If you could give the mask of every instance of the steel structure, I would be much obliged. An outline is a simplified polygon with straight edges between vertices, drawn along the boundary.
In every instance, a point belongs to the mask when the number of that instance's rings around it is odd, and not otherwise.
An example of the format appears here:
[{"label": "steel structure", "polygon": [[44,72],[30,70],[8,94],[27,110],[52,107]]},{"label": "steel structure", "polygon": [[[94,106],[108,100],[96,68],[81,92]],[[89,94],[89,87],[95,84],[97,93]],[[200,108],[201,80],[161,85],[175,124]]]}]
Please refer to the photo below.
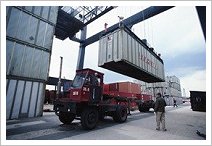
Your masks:
[{"label": "steel structure", "polygon": [[201,26],[205,40],[206,40],[206,6],[196,6],[197,13],[200,21]]},{"label": "steel structure", "polygon": [[[47,85],[57,86],[59,78],[53,77],[49,77],[47,81],[46,82]],[[61,79],[61,86],[65,85],[64,84],[64,82],[71,82],[72,80],[65,79]]]},{"label": "steel structure", "polygon": [[[100,31],[100,32],[86,39],[86,33],[87,29],[86,27],[87,25],[103,15],[111,10],[116,7],[110,6],[105,6],[107,7],[99,6],[90,7],[86,6],[80,6],[78,7],[60,7],[58,14],[57,25],[56,23],[55,34],[56,38],[63,40],[67,38],[68,37],[72,40],[80,43],[79,56],[78,54],[77,70],[79,69],[83,69],[85,52],[85,47],[99,40],[100,37],[105,33],[104,31]],[[126,26],[130,28],[131,27],[136,24],[154,16],[163,12],[171,8],[173,8],[173,6],[151,6],[142,11],[141,11],[134,15],[122,21]],[[119,27],[119,23],[117,23],[112,26],[108,28],[108,31],[113,31],[113,30],[118,28]],[[76,33],[80,31],[78,30],[81,30],[81,35],[80,39],[75,37]]]},{"label": "steel structure", "polygon": [[69,37],[70,39],[74,41],[81,42],[81,39],[74,37],[76,33],[83,29],[83,27],[87,26],[89,24],[100,17],[108,12],[114,8],[113,6],[76,6],[78,7],[70,6],[61,6],[59,9],[58,13],[58,17],[55,32],[55,36],[59,39],[63,40]]},{"label": "steel structure", "polygon": [[[57,25],[56,23],[55,34],[56,38],[63,40],[67,38],[80,43],[79,56],[78,58],[77,69],[82,69],[84,64],[84,60],[85,48],[84,41],[86,41],[87,25],[94,21],[114,8],[116,7],[111,6],[80,6],[76,7],[72,6],[64,6],[59,8],[58,14]],[[80,39],[75,37],[76,33],[80,31],[81,29],[81,35]]]},{"label": "steel structure", "polygon": [[109,6],[79,6],[75,7],[65,6],[66,7],[61,7],[61,10],[65,11],[67,13],[76,18],[82,22],[86,25],[92,22],[96,19],[98,18],[107,12],[114,8],[115,7]]},{"label": "steel structure", "polygon": [[[172,8],[174,7],[172,6],[153,6],[146,8],[146,9],[135,14],[127,18],[122,21],[126,26],[131,27],[136,24],[150,18],[163,12]],[[105,33],[103,32],[105,31],[100,31],[100,32],[92,36],[87,39],[86,40],[84,43],[85,46],[87,46],[99,40],[100,36]],[[118,28],[119,27],[119,23],[117,23],[112,26],[108,28],[108,31],[113,31],[113,30]]]}]

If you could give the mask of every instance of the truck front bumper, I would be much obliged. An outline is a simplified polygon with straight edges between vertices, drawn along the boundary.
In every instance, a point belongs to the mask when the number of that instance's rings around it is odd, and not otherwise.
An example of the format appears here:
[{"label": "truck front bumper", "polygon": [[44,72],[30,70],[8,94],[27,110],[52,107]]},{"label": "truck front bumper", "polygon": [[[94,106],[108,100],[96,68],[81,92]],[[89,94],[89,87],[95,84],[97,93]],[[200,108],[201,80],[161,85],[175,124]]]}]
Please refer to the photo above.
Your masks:
[{"label": "truck front bumper", "polygon": [[54,109],[53,107],[54,110],[56,115],[59,115],[59,112],[67,112],[71,113],[76,114],[76,102],[71,101],[67,101],[55,100],[54,103]]}]

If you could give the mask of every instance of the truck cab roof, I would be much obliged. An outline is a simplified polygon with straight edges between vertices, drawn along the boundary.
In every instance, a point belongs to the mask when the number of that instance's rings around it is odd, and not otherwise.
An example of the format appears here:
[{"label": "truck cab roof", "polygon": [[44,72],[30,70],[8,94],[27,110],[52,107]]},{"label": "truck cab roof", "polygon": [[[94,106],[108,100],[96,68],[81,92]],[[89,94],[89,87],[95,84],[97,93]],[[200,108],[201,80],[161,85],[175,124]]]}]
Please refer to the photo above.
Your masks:
[{"label": "truck cab roof", "polygon": [[104,76],[104,74],[100,72],[93,70],[89,68],[84,68],[86,69],[77,70],[76,73],[82,73],[87,72],[85,73],[89,72],[91,74],[95,74],[96,73],[100,76]]}]

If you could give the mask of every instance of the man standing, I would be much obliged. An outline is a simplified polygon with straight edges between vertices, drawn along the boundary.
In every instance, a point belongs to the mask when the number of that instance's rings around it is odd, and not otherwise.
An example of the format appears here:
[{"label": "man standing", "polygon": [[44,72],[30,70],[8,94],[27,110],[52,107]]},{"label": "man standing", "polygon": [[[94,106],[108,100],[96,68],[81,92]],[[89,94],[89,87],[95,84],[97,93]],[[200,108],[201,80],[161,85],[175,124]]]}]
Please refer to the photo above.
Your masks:
[{"label": "man standing", "polygon": [[176,107],[174,106],[178,107],[176,103],[176,99],[174,97],[173,99],[174,105],[172,106]]},{"label": "man standing", "polygon": [[167,131],[167,129],[165,127],[165,108],[166,104],[165,100],[161,97],[161,93],[157,93],[156,98],[156,100],[154,110],[156,114],[156,120],[157,126],[156,130],[160,130],[160,123],[162,123],[162,129],[163,131]]}]

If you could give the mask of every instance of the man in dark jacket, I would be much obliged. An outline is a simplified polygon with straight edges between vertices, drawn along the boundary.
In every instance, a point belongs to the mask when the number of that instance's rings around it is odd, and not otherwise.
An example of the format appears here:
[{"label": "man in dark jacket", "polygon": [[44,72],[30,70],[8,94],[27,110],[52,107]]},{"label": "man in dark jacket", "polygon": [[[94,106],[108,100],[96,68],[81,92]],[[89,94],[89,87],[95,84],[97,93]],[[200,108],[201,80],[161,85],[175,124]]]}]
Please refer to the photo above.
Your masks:
[{"label": "man in dark jacket", "polygon": [[172,106],[176,107],[174,106],[178,107],[176,103],[176,99],[174,97],[173,99],[174,105]]},{"label": "man in dark jacket", "polygon": [[163,131],[167,131],[167,129],[165,127],[165,108],[166,104],[165,100],[161,97],[161,93],[157,93],[156,98],[156,100],[154,110],[156,114],[156,120],[157,126],[156,130],[160,130],[160,123],[162,123],[162,129]]}]

